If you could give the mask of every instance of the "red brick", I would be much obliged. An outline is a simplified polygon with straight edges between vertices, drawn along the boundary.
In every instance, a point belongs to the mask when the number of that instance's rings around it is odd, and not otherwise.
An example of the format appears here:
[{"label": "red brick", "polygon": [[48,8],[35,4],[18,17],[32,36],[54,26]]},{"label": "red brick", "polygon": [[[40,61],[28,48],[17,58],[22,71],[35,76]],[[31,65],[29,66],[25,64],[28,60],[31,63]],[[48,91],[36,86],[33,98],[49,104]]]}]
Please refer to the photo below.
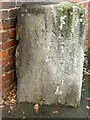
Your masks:
[{"label": "red brick", "polygon": [[3,29],[3,25],[1,20],[0,23],[0,30]]},{"label": "red brick", "polygon": [[3,92],[7,87],[10,87],[10,84],[8,79],[6,83],[2,83],[2,88]]},{"label": "red brick", "polygon": [[15,2],[0,2],[0,9],[4,9],[13,8],[15,7]]},{"label": "red brick", "polygon": [[88,39],[90,42],[90,32],[88,35]]},{"label": "red brick", "polygon": [[2,49],[2,42],[0,42],[0,52]]},{"label": "red brick", "polygon": [[88,28],[88,35],[90,39],[90,28]]},{"label": "red brick", "polygon": [[13,64],[7,64],[9,65],[5,66],[5,72],[7,72],[11,70],[15,69],[15,63],[11,63]]},{"label": "red brick", "polygon": [[81,7],[85,8],[86,6],[86,4],[80,4]]},{"label": "red brick", "polygon": [[11,9],[9,12],[9,17],[17,17],[17,13],[18,9]]},{"label": "red brick", "polygon": [[0,84],[2,84],[2,73],[0,76]]},{"label": "red brick", "polygon": [[11,57],[11,55],[15,55],[16,49],[16,47],[11,47],[13,48],[8,49],[8,53]]},{"label": "red brick", "polygon": [[87,40],[86,39],[85,44],[88,45],[89,41]]},{"label": "red brick", "polygon": [[[88,23],[90,23],[90,18],[88,18]],[[89,27],[90,27],[90,26],[89,25]]]},{"label": "red brick", "polygon": [[13,19],[9,19],[2,21],[2,25],[3,29],[11,28],[15,28],[16,26],[16,22],[17,22],[16,18],[11,18]]},{"label": "red brick", "polygon": [[90,39],[87,39],[85,43],[86,44],[86,48],[87,50],[90,46]]},{"label": "red brick", "polygon": [[5,73],[5,75],[3,75],[2,79],[2,83],[3,83],[8,80],[11,80],[13,77],[13,75],[12,71],[8,73]]},{"label": "red brick", "polygon": [[16,43],[15,39],[12,39],[12,40],[5,42],[2,44],[2,48],[3,50],[7,49],[16,45]]},{"label": "red brick", "polygon": [[90,13],[89,13],[88,14],[87,13],[85,17],[87,18],[85,19],[89,19],[90,17]]},{"label": "red brick", "polygon": [[90,3],[89,1],[88,10],[90,14]]},{"label": "red brick", "polygon": [[0,42],[3,41],[4,42],[8,40],[8,34],[6,30],[0,30]]},{"label": "red brick", "polygon": [[16,80],[14,81],[17,81],[16,72],[17,71],[13,70],[12,75],[13,73],[12,78]]},{"label": "red brick", "polygon": [[12,80],[7,80],[6,82],[2,84],[2,90],[4,90],[8,88],[8,87],[12,87],[10,86],[14,83],[13,82]]},{"label": "red brick", "polygon": [[6,10],[2,11],[0,11],[0,20],[4,20],[4,19],[8,18],[8,11]]},{"label": "red brick", "polygon": [[2,85],[0,85],[0,93],[2,90]]},{"label": "red brick", "polygon": [[76,3],[80,2],[77,0],[70,0],[70,2]]},{"label": "red brick", "polygon": [[0,66],[0,78],[2,75],[2,66]]},{"label": "red brick", "polygon": [[84,8],[87,8],[88,6],[88,2],[84,3],[81,3],[80,6]]},{"label": "red brick", "polygon": [[2,84],[2,77],[0,80],[0,87]]},{"label": "red brick", "polygon": [[11,56],[7,58],[2,60],[2,66],[5,66],[7,64],[13,63],[15,59],[15,56]]},{"label": "red brick", "polygon": [[88,29],[90,28],[86,27],[86,34],[88,34]]},{"label": "red brick", "polygon": [[14,28],[6,30],[8,31],[8,36],[11,40],[11,38],[15,38],[16,36],[16,29]]},{"label": "red brick", "polygon": [[88,38],[88,32],[86,32],[86,41]]},{"label": "red brick", "polygon": [[3,89],[2,93],[4,98],[8,95],[6,94],[10,94],[9,93],[15,86],[15,84],[13,82],[12,84],[8,86],[4,89]]},{"label": "red brick", "polygon": [[87,17],[86,21],[87,25],[89,21]]},{"label": "red brick", "polygon": [[4,58],[8,56],[8,50],[4,50],[0,52],[0,59]]},{"label": "red brick", "polygon": [[0,69],[2,66],[2,59],[0,59]]},{"label": "red brick", "polygon": [[86,23],[86,28],[88,31],[88,23]]}]

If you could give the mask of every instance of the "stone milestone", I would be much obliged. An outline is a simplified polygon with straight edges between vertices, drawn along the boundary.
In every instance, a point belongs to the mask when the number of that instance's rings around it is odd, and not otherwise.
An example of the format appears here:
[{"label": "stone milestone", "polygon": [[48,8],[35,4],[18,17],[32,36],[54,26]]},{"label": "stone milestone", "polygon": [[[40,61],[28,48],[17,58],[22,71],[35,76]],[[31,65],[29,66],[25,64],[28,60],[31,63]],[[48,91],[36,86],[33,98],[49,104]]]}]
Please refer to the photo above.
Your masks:
[{"label": "stone milestone", "polygon": [[52,3],[27,3],[23,5],[22,6],[18,12],[17,27],[17,39],[19,42],[16,53],[16,61],[17,83],[17,98],[19,102],[31,102],[47,104],[48,105],[57,104],[76,107],[80,105],[81,93],[82,84],[83,70],[84,55],[85,41],[85,23],[84,10],[80,7],[76,5],[69,3],[56,4]]}]

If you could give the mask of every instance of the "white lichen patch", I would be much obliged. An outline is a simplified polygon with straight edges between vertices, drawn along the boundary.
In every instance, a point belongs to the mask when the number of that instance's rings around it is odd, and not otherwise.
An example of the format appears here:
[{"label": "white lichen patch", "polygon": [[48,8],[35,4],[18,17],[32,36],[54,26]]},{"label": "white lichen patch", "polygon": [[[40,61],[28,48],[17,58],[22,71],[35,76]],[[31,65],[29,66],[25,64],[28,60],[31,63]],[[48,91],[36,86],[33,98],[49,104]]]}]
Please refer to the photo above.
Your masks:
[{"label": "white lichen patch", "polygon": [[70,15],[73,15],[73,12],[70,12]]},{"label": "white lichen patch", "polygon": [[22,18],[24,15],[25,14],[21,14]]},{"label": "white lichen patch", "polygon": [[83,19],[80,19],[80,22],[83,22]]},{"label": "white lichen patch", "polygon": [[90,106],[86,106],[86,110],[87,108],[89,111],[90,107]]},{"label": "white lichen patch", "polygon": [[59,103],[61,103],[61,100],[58,100]]},{"label": "white lichen patch", "polygon": [[29,13],[28,16],[31,16],[31,13]]},{"label": "white lichen patch", "polygon": [[60,86],[57,86],[55,93],[55,95],[59,94],[59,92]]},{"label": "white lichen patch", "polygon": [[62,87],[64,83],[64,80],[62,80],[61,83]]},{"label": "white lichen patch", "polygon": [[56,17],[57,13],[56,15],[56,10],[54,6],[52,4],[51,6],[51,10],[53,14],[54,18],[56,24],[57,22]]},{"label": "white lichen patch", "polygon": [[62,92],[60,89],[60,86],[57,86],[55,93],[55,95],[59,95],[60,94],[61,96]]},{"label": "white lichen patch", "polygon": [[26,12],[29,10],[25,9],[25,13]]},{"label": "white lichen patch", "polygon": [[61,96],[62,92],[62,91],[59,92]]},{"label": "white lichen patch", "polygon": [[71,82],[69,82],[69,85],[71,85]]},{"label": "white lichen patch", "polygon": [[65,15],[63,16],[61,16],[60,19],[60,23],[61,23],[59,27],[60,30],[62,30],[64,25],[66,24],[65,20],[67,16]]},{"label": "white lichen patch", "polygon": [[63,16],[61,16],[60,21],[61,23],[62,21],[64,25],[65,24],[64,20],[65,20],[67,16],[65,15]]}]

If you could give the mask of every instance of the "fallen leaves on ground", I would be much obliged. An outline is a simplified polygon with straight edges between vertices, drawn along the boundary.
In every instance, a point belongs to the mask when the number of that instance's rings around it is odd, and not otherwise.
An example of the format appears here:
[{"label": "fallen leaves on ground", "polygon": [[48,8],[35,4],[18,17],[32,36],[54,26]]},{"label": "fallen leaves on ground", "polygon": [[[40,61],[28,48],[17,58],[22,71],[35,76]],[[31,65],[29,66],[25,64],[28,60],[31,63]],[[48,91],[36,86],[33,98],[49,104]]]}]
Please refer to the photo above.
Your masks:
[{"label": "fallen leaves on ground", "polygon": [[4,102],[4,101],[1,97],[0,99],[0,104],[1,106]]},{"label": "fallen leaves on ground", "polygon": [[90,101],[90,98],[86,98],[86,100]]},{"label": "fallen leaves on ground", "polygon": [[58,111],[54,111],[51,113],[56,114],[58,113]]},{"label": "fallen leaves on ground", "polygon": [[5,97],[4,98],[0,98],[0,108],[5,106],[5,105],[9,107],[11,109],[7,112],[10,114],[10,111],[15,110],[16,110],[16,102],[17,104],[16,95],[16,87],[13,87],[15,88],[11,90],[9,94]]},{"label": "fallen leaves on ground", "polygon": [[83,73],[87,75],[90,75],[90,70],[88,70],[85,68],[83,68]]},{"label": "fallen leaves on ground", "polygon": [[26,119],[26,116],[23,116],[22,119]]},{"label": "fallen leaves on ground", "polygon": [[39,104],[35,104],[34,107],[35,114],[36,113],[38,113],[39,109]]},{"label": "fallen leaves on ground", "polygon": [[9,110],[8,113],[9,114],[12,112]]},{"label": "fallen leaves on ground", "polygon": [[1,97],[0,99],[0,108],[1,110],[4,106],[4,101]]},{"label": "fallen leaves on ground", "polygon": [[0,109],[4,108],[4,105],[0,105]]}]

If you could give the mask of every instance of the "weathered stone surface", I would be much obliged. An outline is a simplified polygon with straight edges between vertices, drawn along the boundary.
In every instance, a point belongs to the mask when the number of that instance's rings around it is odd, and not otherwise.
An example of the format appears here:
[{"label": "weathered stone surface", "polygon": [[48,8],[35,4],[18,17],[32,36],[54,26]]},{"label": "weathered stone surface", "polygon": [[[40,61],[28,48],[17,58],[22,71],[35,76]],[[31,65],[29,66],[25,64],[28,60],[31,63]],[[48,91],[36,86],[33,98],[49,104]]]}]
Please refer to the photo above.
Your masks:
[{"label": "weathered stone surface", "polygon": [[85,30],[85,24],[84,13],[83,9],[75,5],[69,4],[51,4],[47,5],[43,3],[43,5],[39,3],[40,4],[28,4],[30,3],[23,5],[20,9],[18,14],[17,29],[17,39],[19,42],[17,49],[16,56],[16,62],[17,78],[18,82],[17,95],[18,101],[25,102],[23,101],[40,103],[41,101],[45,104],[51,105],[52,104],[70,105],[71,106],[77,107],[80,103],[81,94],[83,65],[84,57],[84,52]]}]

